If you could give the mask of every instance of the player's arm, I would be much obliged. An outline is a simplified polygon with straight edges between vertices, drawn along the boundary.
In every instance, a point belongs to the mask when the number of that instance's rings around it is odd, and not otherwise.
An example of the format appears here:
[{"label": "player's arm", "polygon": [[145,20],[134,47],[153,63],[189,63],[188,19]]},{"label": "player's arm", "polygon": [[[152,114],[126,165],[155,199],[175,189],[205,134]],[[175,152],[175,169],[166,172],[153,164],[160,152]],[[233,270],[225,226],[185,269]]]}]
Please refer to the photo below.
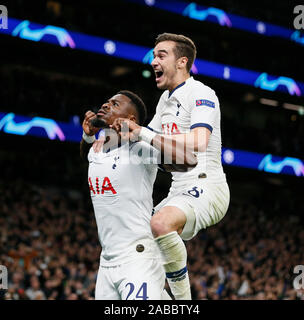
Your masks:
[{"label": "player's arm", "polygon": [[[188,110],[190,113],[190,132],[185,134],[180,134],[171,136],[169,135],[156,135],[153,137],[150,132],[145,129],[138,135],[145,140],[149,141],[151,138],[154,147],[158,149],[164,149],[169,143],[176,144],[176,157],[180,162],[180,158],[183,154],[185,157],[185,163],[191,165],[193,161],[193,152],[205,152],[208,146],[209,140],[214,126],[216,126],[219,118],[219,101],[214,92],[204,87],[199,89],[188,96]],[[183,148],[189,151],[182,153]]]},{"label": "player's arm", "polygon": [[[168,159],[166,161],[165,155],[161,153],[161,160],[159,166],[160,169],[165,171],[168,172],[184,172],[188,171],[189,166],[185,164],[172,164],[172,160]],[[161,134],[161,120],[160,113],[161,103],[162,97],[156,109],[156,112],[153,118],[147,127],[149,129],[159,134]]]},{"label": "player's arm", "polygon": [[[166,165],[166,170],[171,167],[167,165],[173,165],[169,171],[185,171],[189,168],[196,167],[197,161],[194,151],[198,151],[205,150],[207,146],[202,142],[204,141],[203,136],[205,132],[204,128],[195,128],[189,133],[170,136],[171,135],[164,135],[155,133],[147,128],[143,127],[128,119],[119,118],[115,120],[112,126],[122,137],[124,139],[129,139],[134,142],[142,140],[152,145],[157,149],[161,151],[161,163]],[[206,136],[210,137],[207,132]]]},{"label": "player's arm", "polygon": [[101,129],[99,128],[93,127],[91,124],[91,120],[92,120],[96,117],[95,113],[91,111],[87,111],[85,114],[84,120],[82,124],[83,132],[82,141],[81,139],[80,146],[80,155],[83,160],[87,160],[87,158],[89,151],[93,144],[95,140],[95,134]]},{"label": "player's arm", "polygon": [[87,160],[87,156],[89,152],[90,148],[91,148],[93,143],[88,143],[82,138],[81,142],[80,143],[80,155],[83,160]]},{"label": "player's arm", "polygon": [[180,165],[181,171],[185,167],[195,167],[197,163],[197,160],[194,152],[203,152],[207,149],[209,138],[211,133],[210,130],[204,127],[198,127],[193,129],[188,133],[184,134],[170,135],[157,134],[151,135],[147,128],[142,128],[139,134],[139,139],[144,141],[149,142],[164,155],[164,163],[168,160],[168,156],[172,156],[172,162],[176,167]]}]

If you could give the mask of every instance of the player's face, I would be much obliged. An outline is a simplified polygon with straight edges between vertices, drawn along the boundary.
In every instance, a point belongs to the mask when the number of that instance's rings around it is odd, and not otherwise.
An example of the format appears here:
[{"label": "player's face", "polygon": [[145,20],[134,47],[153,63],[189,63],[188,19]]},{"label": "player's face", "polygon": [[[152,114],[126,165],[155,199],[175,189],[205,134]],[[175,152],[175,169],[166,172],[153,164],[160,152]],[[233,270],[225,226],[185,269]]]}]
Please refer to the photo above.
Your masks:
[{"label": "player's face", "polygon": [[156,77],[157,88],[164,90],[167,89],[172,90],[179,84],[177,80],[177,75],[178,71],[177,64],[177,60],[173,51],[175,47],[175,42],[171,41],[164,41],[159,43],[155,46],[153,54],[154,54],[154,59],[151,64],[154,70]]},{"label": "player's face", "polygon": [[103,121],[105,125],[104,127],[108,127],[113,124],[114,120],[117,118],[128,118],[130,114],[134,114],[132,112],[131,100],[126,96],[121,94],[116,94],[118,95],[115,95],[102,105],[97,113],[97,119]]}]

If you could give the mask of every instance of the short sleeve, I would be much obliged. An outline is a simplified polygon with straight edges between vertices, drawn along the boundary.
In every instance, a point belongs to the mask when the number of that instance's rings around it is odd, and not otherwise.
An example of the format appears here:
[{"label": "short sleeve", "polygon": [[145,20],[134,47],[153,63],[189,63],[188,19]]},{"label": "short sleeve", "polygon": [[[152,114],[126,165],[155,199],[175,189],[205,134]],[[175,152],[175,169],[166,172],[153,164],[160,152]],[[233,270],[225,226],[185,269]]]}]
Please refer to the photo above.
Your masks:
[{"label": "short sleeve", "polygon": [[190,129],[193,129],[197,127],[205,127],[209,129],[212,134],[213,129],[216,125],[217,118],[219,110],[219,102],[217,97],[213,90],[209,89],[204,89],[203,87],[200,89],[195,91],[189,98],[189,103],[191,107],[191,116]]},{"label": "short sleeve", "polygon": [[160,133],[161,131],[161,119],[160,115],[156,113],[151,121],[148,125],[147,128],[157,133]]}]

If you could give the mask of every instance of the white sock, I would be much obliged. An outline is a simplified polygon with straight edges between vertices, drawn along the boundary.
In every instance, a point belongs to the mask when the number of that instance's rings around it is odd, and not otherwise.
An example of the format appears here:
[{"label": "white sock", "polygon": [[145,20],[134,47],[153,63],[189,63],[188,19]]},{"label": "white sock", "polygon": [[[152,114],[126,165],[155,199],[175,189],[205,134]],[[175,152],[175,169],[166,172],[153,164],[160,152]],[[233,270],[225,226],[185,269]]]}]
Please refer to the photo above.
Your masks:
[{"label": "white sock", "polygon": [[164,289],[161,296],[161,300],[172,300],[172,299],[168,293],[166,289]]},{"label": "white sock", "polygon": [[172,293],[176,300],[191,300],[191,293],[190,286],[189,277],[186,265],[187,261],[187,253],[186,248],[182,240],[176,231],[157,237],[155,240],[157,243],[163,256],[164,262],[164,266],[166,273],[168,283]]}]

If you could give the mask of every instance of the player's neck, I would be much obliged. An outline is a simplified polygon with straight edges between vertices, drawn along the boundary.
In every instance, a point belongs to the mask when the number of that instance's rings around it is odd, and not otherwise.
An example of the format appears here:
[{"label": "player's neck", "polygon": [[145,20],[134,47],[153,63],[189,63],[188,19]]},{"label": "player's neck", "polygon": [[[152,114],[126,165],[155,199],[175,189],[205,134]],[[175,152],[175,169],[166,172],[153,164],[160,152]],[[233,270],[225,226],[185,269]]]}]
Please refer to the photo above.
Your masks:
[{"label": "player's neck", "polygon": [[174,82],[170,86],[168,89],[170,93],[170,94],[176,89],[180,86],[186,81],[190,78],[190,74],[188,73],[186,74],[184,74],[176,78]]}]

